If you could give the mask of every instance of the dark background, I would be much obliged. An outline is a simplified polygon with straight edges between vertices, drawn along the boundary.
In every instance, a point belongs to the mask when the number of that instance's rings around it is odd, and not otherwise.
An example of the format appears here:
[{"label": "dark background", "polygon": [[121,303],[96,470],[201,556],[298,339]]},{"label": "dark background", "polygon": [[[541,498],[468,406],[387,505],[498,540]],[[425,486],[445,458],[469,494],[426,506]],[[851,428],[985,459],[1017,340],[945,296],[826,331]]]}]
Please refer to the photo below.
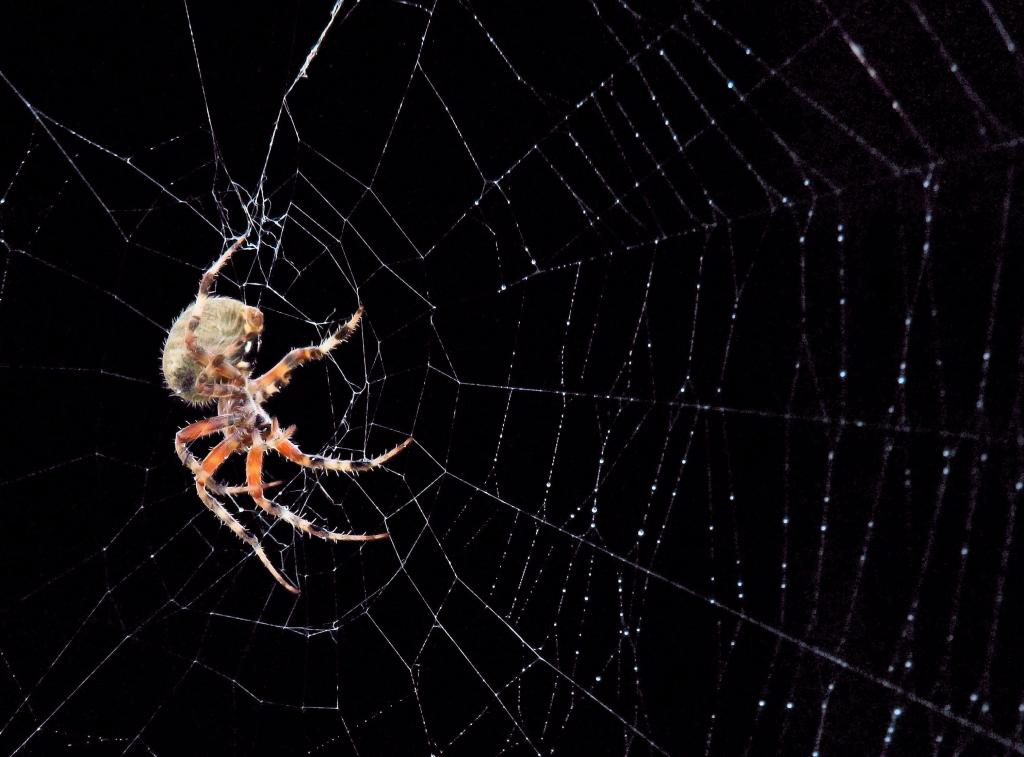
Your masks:
[{"label": "dark background", "polygon": [[[0,561],[0,748],[4,753],[253,754],[1002,754],[1022,749],[1021,573],[1017,508],[1022,469],[1021,71],[1021,11],[1012,3],[711,4],[364,2],[339,9],[304,79],[295,77],[330,19],[329,4],[37,4],[6,8],[0,17],[0,371],[7,415],[0,488],[6,519]],[[261,306],[268,320],[258,369],[292,346],[311,343],[364,302],[364,329],[332,362],[306,368],[269,407],[311,452],[376,455],[412,433],[417,443],[382,470],[356,479],[311,477],[270,459],[268,477],[286,480],[277,498],[339,529],[392,532],[390,544],[314,544],[247,511],[240,514],[303,593],[288,596],[199,502],[172,449],[175,430],[205,414],[168,396],[157,364],[166,329],[193,296],[201,271],[241,232],[260,245],[235,256],[217,290]],[[241,482],[238,460],[223,476]]]}]

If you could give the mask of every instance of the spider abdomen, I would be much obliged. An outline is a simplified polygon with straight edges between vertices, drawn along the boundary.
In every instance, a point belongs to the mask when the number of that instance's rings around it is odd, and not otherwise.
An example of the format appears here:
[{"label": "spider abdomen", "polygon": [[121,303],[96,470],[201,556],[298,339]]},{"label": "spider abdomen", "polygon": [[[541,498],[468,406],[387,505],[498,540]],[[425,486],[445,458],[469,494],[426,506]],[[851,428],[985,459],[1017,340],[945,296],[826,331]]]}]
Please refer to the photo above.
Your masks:
[{"label": "spider abdomen", "polygon": [[[209,297],[205,301],[202,317],[196,329],[197,343],[212,355],[226,354],[232,346],[253,332],[253,320],[263,320],[259,311],[235,299],[224,297]],[[204,367],[189,353],[185,340],[189,322],[197,303],[193,303],[180,314],[172,325],[163,349],[162,364],[164,379],[168,387],[187,402],[200,405],[210,403],[213,398],[197,393],[194,388]]]}]

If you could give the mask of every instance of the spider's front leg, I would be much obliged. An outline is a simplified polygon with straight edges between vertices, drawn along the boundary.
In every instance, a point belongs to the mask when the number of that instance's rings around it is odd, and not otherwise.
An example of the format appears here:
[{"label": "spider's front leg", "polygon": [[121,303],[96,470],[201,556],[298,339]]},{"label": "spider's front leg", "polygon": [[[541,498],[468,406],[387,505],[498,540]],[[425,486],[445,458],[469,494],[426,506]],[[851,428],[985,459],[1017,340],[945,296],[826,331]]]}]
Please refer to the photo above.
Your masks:
[{"label": "spider's front leg", "polygon": [[230,414],[217,416],[193,423],[178,431],[175,437],[175,447],[177,454],[183,465],[191,470],[194,475],[198,476],[203,464],[188,451],[188,445],[199,439],[227,428],[240,420],[241,415]]},{"label": "spider's front leg", "polygon": [[322,359],[335,348],[346,341],[357,330],[364,311],[361,304],[350,320],[341,326],[319,345],[294,349],[272,368],[264,374],[253,381],[250,386],[257,401],[261,402],[278,391],[280,387],[288,383],[291,371],[305,363]]},{"label": "spider's front leg", "polygon": [[311,468],[356,474],[378,467],[398,454],[412,443],[413,438],[409,437],[401,443],[384,454],[366,461],[356,461],[316,455],[309,455],[301,451],[289,438],[294,431],[295,426],[283,431],[277,430],[277,423],[275,418],[271,436],[267,441],[268,446],[275,450],[284,457],[301,466]]},{"label": "spider's front leg", "polygon": [[[188,451],[188,445],[197,440],[228,428],[242,420],[244,416],[240,414],[228,414],[213,417],[193,423],[178,431],[175,437],[175,448],[180,461],[197,477],[202,469],[202,463]],[[225,487],[208,478],[205,487],[214,494],[230,494],[251,493],[252,489],[248,486],[237,486]],[[261,490],[280,485],[282,481],[275,481],[261,485]]]},{"label": "spider's front leg", "polygon": [[228,512],[226,508],[207,491],[210,479],[216,471],[242,445],[238,435],[232,434],[214,447],[200,465],[200,469],[196,476],[196,490],[201,501],[244,542],[249,545],[268,571],[285,589],[294,594],[299,594],[300,590],[289,582],[277,569],[269,559],[259,542]]},{"label": "spider's front leg", "polygon": [[246,466],[248,488],[251,496],[257,505],[272,515],[285,521],[294,528],[319,538],[330,541],[369,541],[389,538],[389,533],[366,535],[342,534],[320,529],[291,511],[268,500],[263,495],[263,460],[265,449],[263,439],[256,439],[248,454]]}]

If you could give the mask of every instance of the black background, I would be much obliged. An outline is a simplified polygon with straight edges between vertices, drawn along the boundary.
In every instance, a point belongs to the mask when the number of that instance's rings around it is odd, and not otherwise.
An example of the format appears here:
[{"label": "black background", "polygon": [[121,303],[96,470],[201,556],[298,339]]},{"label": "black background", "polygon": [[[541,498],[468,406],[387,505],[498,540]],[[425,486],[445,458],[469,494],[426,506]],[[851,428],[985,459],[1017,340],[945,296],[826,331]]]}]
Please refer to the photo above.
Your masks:
[{"label": "black background", "polygon": [[[0,485],[5,514],[0,597],[0,750],[19,753],[608,754],[1000,754],[1021,748],[1021,597],[1017,482],[1021,480],[1021,57],[1000,36],[1021,40],[1019,12],[1010,4],[786,4],[776,7],[613,3],[419,4],[367,1],[340,9],[304,79],[294,79],[329,20],[329,5],[33,4],[0,17],[0,350],[0,374],[8,413]],[[366,304],[366,325],[333,363],[307,368],[270,407],[309,451],[375,455],[412,433],[417,443],[381,471],[351,480],[304,476],[273,459],[268,477],[286,479],[279,500],[308,506],[334,528],[392,532],[391,544],[325,546],[243,513],[304,594],[288,596],[199,502],[173,453],[173,432],[203,415],[167,395],[157,365],[165,332],[226,240],[246,232],[259,248],[237,254],[217,290],[259,305],[268,315],[259,368]]]}]

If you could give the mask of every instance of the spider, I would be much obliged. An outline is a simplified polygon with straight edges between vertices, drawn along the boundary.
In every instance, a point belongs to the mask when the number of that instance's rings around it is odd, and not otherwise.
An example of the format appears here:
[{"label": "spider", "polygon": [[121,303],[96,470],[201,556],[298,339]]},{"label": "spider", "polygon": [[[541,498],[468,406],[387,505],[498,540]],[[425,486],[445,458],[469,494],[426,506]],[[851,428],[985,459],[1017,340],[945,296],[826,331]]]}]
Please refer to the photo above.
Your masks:
[{"label": "spider", "polygon": [[[398,454],[412,442],[412,436],[384,454],[370,460],[358,461],[304,454],[291,440],[295,426],[282,430],[277,420],[264,411],[263,403],[290,381],[290,371],[305,363],[321,359],[356,332],[364,311],[361,304],[353,316],[319,345],[292,350],[270,370],[256,378],[251,378],[250,355],[258,350],[263,324],[263,312],[232,298],[208,296],[216,278],[229,259],[247,241],[244,235],[222,254],[203,275],[196,300],[179,315],[170,329],[162,354],[163,375],[169,388],[187,403],[198,406],[217,402],[217,415],[185,426],[175,437],[175,449],[183,464],[194,474],[197,494],[202,502],[251,548],[278,583],[293,594],[301,592],[276,569],[255,537],[213,495],[247,493],[261,509],[304,533],[329,541],[375,541],[389,538],[388,532],[373,534],[345,534],[324,530],[264,496],[264,490],[281,482],[263,482],[263,458],[268,449],[301,466],[353,474],[376,468]],[[212,477],[231,455],[246,452],[246,486],[221,487]],[[188,446],[196,440],[219,432],[224,436],[201,461],[190,453]]]}]

